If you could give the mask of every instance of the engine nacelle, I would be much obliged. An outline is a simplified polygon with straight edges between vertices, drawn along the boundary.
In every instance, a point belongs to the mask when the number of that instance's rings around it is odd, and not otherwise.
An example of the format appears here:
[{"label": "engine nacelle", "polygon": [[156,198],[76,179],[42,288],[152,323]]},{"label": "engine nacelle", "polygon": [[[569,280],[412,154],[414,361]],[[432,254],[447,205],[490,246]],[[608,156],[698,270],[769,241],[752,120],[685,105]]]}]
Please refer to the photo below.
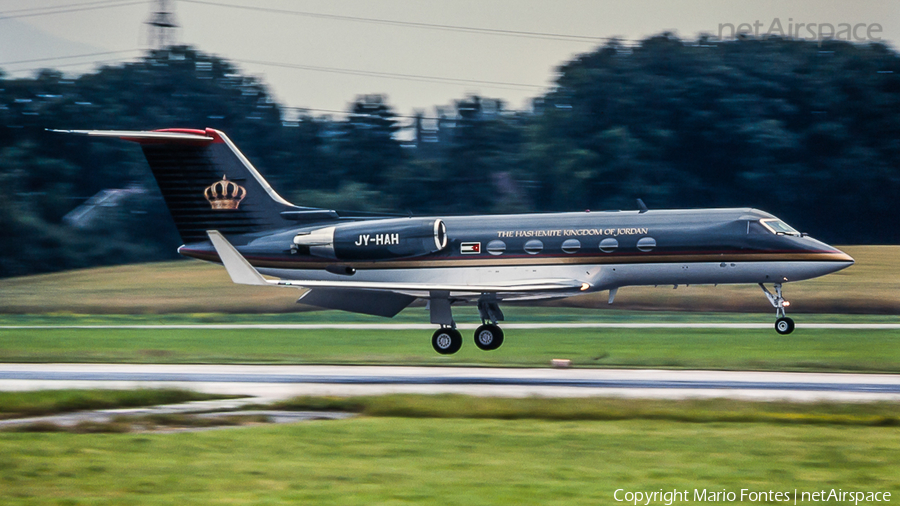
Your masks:
[{"label": "engine nacelle", "polygon": [[346,261],[358,261],[416,257],[438,252],[446,247],[448,242],[445,225],[441,219],[426,219],[403,218],[395,219],[357,222],[327,227],[296,235],[293,240],[294,245],[309,248],[310,254],[321,257]]}]

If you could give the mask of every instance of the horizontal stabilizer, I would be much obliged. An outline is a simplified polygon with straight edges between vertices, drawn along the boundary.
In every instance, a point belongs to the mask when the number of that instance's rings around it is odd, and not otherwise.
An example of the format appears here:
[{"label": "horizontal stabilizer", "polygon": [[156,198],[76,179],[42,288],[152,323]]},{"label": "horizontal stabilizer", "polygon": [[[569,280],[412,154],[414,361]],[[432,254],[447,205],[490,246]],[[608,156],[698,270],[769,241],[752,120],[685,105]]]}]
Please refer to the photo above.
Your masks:
[{"label": "horizontal stabilizer", "polygon": [[214,137],[208,136],[203,130],[189,131],[126,131],[104,130],[48,130],[52,132],[97,137],[103,137],[116,138],[138,142],[150,141],[185,142],[195,143],[197,142],[206,143],[214,141]]}]

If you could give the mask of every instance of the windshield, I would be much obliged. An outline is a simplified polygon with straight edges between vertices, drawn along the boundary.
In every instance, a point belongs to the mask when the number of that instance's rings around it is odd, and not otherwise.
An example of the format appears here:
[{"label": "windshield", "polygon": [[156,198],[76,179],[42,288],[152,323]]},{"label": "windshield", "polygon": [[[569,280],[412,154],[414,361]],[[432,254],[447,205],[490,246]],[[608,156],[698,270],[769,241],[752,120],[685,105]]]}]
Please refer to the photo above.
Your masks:
[{"label": "windshield", "polygon": [[785,235],[800,236],[801,234],[781,220],[775,219],[764,219],[759,222],[767,229],[777,235]]}]

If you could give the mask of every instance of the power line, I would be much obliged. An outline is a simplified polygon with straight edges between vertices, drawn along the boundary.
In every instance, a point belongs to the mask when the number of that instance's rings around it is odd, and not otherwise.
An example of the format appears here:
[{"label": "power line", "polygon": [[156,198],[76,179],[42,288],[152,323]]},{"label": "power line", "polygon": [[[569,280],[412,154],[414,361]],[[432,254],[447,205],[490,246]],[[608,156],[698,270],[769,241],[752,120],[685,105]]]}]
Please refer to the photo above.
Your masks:
[{"label": "power line", "polygon": [[241,62],[247,64],[253,64],[311,71],[344,74],[414,81],[438,83],[461,84],[476,84],[488,87],[510,89],[541,89],[545,87],[539,85],[466,79],[409,74],[405,74],[327,67],[249,60],[234,59],[233,61]]},{"label": "power line", "polygon": [[[119,64],[128,63],[118,59],[102,59],[100,60],[95,60],[83,62],[79,62],[60,64],[55,65],[51,70],[67,67],[90,65],[113,64]],[[47,69],[49,67],[32,67],[30,68],[18,69],[9,71],[14,73],[29,72]]]},{"label": "power line", "polygon": [[56,10],[65,8],[78,7],[101,4],[107,4],[120,2],[123,0],[100,0],[98,1],[84,2],[52,6],[40,7],[35,7],[3,11],[0,14],[8,14],[31,13],[38,11]]},{"label": "power line", "polygon": [[[247,64],[252,64],[318,72],[333,73],[362,76],[435,83],[462,84],[474,84],[492,88],[511,89],[541,89],[545,87],[540,85],[457,78],[395,73],[328,67],[293,64],[255,60],[231,59],[231,61]],[[141,49],[135,48],[127,50],[102,52],[12,61],[0,62],[0,66],[73,59],[120,54],[142,51]],[[57,66],[70,66],[90,64],[97,61],[83,62]],[[20,69],[15,72],[25,71],[30,69]],[[112,60],[102,59],[104,63]]]},{"label": "power line", "polygon": [[[377,114],[367,113],[358,113],[350,111],[342,111],[330,109],[310,108],[306,107],[284,106],[283,105],[282,110],[293,110],[300,113],[312,111],[312,112],[329,113],[337,114],[347,116],[378,116]],[[420,117],[416,115],[391,114],[391,118],[415,119],[419,119]],[[454,120],[451,117],[445,118],[422,116],[421,119],[426,120],[441,120],[445,119],[450,120]],[[410,128],[411,124],[403,127],[404,128]]]},{"label": "power line", "polygon": [[[343,115],[347,116],[358,115],[372,115],[364,113],[355,113],[351,111],[292,106],[280,106],[284,110],[293,110],[301,113],[306,112],[314,112]],[[120,60],[101,59],[92,61],[61,64],[54,65],[54,68],[58,68],[85,65],[97,65],[111,63],[126,63]],[[102,53],[95,53],[83,55],[76,55],[58,58],[59,59],[68,59],[95,55],[142,51],[139,49],[134,49],[130,50]],[[24,60],[17,62],[10,62],[0,63],[0,65],[41,61],[57,59],[57,58],[45,58],[46,59]],[[398,114],[391,114],[391,117],[407,119],[417,119],[421,116]],[[35,67],[31,68],[14,70],[13,72],[25,72],[45,69],[47,67]],[[430,120],[438,120],[443,118],[422,116],[421,119]],[[538,88],[543,87],[532,85],[521,85],[524,86],[530,86]],[[249,63],[255,63],[266,64],[263,62],[251,62]]]},{"label": "power line", "polygon": [[361,17],[289,10],[255,6],[236,5],[205,0],[181,0],[181,2],[254,11],[314,18],[388,25],[470,33],[477,33],[504,36],[570,41],[595,42],[613,40],[623,40],[615,38],[539,32],[497,29],[441,24],[425,23]]},{"label": "power line", "polygon": [[[351,115],[366,116],[375,116],[375,114],[359,113],[355,113],[351,111],[342,111],[329,109],[311,108],[305,107],[283,106],[282,109],[287,110],[293,110],[300,113],[312,111],[314,112],[329,113],[351,116]],[[391,117],[415,119],[417,117],[413,115],[408,115],[392,114]],[[437,118],[422,118],[425,119],[439,119]]]},{"label": "power line", "polygon": [[31,13],[37,11],[55,10],[73,7],[80,7],[101,4],[111,4],[120,2],[124,0],[94,0],[96,1],[74,3],[70,4],[40,7],[34,7],[12,10],[0,11],[0,14],[8,14]]},{"label": "power line", "polygon": [[[0,21],[7,19],[14,19],[67,13],[91,10],[114,8],[143,4],[147,3],[147,0],[134,0],[128,1],[114,0],[112,1],[100,1],[75,4],[69,4],[53,7],[22,9],[12,11],[0,12]],[[12,13],[10,16],[6,12]],[[37,12],[28,12],[30,11],[39,11]]]},{"label": "power line", "polygon": [[[113,51],[90,53],[85,54],[56,57],[51,57],[34,59],[13,61],[4,62],[0,62],[0,65],[9,65],[40,62],[45,61],[62,60],[87,57],[125,53],[137,51],[141,49],[128,49],[130,50]],[[84,63],[90,63],[89,61]]]}]

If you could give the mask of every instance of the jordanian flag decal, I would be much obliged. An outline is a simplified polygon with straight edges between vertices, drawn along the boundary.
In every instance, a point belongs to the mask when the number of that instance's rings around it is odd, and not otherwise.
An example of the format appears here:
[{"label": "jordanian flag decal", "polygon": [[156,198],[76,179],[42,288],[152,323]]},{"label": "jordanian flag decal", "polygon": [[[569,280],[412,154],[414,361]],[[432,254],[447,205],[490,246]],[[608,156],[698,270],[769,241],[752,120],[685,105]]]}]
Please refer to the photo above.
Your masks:
[{"label": "jordanian flag decal", "polygon": [[481,242],[463,242],[460,246],[461,250],[461,254],[481,254]]}]

